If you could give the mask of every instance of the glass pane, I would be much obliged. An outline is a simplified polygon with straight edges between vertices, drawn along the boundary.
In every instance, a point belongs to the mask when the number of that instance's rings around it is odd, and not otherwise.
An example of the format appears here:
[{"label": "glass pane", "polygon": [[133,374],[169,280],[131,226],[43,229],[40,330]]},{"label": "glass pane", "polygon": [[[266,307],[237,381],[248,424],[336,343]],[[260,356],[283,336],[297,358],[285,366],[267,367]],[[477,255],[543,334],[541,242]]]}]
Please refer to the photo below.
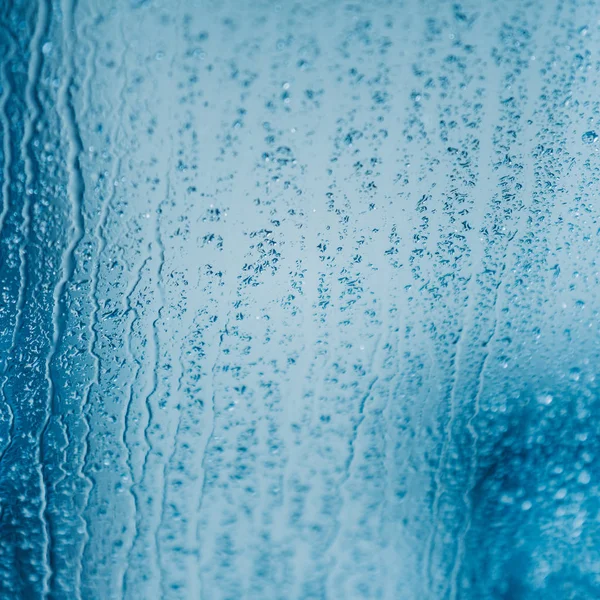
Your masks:
[{"label": "glass pane", "polygon": [[600,25],[597,2],[590,0],[348,1],[120,0],[5,0],[0,7],[0,182],[0,598],[407,599],[587,599],[600,597],[599,415],[599,238]]}]

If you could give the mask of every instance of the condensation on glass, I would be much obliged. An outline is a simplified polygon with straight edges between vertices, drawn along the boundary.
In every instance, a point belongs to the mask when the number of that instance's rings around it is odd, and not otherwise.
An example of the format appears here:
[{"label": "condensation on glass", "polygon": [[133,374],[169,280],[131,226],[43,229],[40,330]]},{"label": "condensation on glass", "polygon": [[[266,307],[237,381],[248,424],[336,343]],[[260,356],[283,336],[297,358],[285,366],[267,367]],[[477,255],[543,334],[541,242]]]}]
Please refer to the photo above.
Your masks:
[{"label": "condensation on glass", "polygon": [[282,599],[567,599],[600,597],[599,292],[600,21],[596,0],[425,1],[5,0],[0,5],[0,180],[0,598]]}]

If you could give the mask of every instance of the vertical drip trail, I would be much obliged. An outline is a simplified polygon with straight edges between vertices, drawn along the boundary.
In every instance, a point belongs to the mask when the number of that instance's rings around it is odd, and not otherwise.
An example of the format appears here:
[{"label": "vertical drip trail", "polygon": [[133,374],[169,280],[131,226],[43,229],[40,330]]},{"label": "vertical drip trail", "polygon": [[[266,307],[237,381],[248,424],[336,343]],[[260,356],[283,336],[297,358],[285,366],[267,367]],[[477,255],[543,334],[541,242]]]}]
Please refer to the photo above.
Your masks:
[{"label": "vertical drip trail", "polygon": [[[48,404],[50,408],[50,418],[46,420],[40,439],[46,437],[51,418],[55,417],[69,444],[65,430],[64,411],[67,407],[61,406],[58,391],[56,365],[60,342],[65,332],[68,295],[67,288],[73,277],[76,266],[75,252],[84,235],[83,200],[85,191],[80,159],[83,148],[73,100],[73,90],[75,75],[74,53],[76,44],[74,22],[77,0],[64,0],[62,4],[64,56],[66,60],[64,79],[64,83],[59,91],[58,104],[62,122],[68,137],[67,173],[68,177],[67,193],[70,201],[72,226],[69,243],[62,257],[61,277],[54,287],[52,321],[52,344],[46,360],[45,372],[48,388]],[[49,559],[52,571],[49,584],[51,594],[56,593],[57,577],[61,574],[57,573],[55,551],[61,552],[60,548],[56,549],[52,529],[52,516],[49,510],[49,502],[45,502],[44,519],[50,524],[50,538]],[[65,453],[59,465],[62,475],[51,487],[55,489],[65,476]]]},{"label": "vertical drip trail", "polygon": [[127,351],[136,366],[133,377],[127,389],[126,407],[123,416],[124,421],[122,441],[127,453],[126,463],[130,480],[129,485],[129,492],[134,506],[133,523],[134,531],[126,551],[127,561],[120,580],[119,591],[124,599],[127,595],[126,577],[135,539],[137,535],[137,517],[140,511],[138,496],[133,485],[134,477],[133,457],[130,445],[126,442],[126,434],[129,428],[130,418],[134,399],[135,389],[142,366],[140,359],[133,354],[132,339],[135,325],[140,319],[139,311],[132,303],[132,296],[139,287],[145,270],[152,257],[152,248],[149,244],[147,255],[138,269],[136,278],[125,298],[127,313],[134,313],[127,334]]},{"label": "vertical drip trail", "polygon": [[466,538],[471,526],[471,494],[475,484],[476,467],[479,438],[474,424],[479,414],[485,378],[485,373],[491,353],[490,346],[496,336],[500,315],[499,291],[502,284],[502,274],[495,293],[494,302],[495,315],[491,333],[485,343],[485,352],[478,376],[478,382],[473,411],[466,424],[466,429],[473,440],[467,485],[463,495],[463,500],[466,514],[464,527],[459,538],[455,561],[450,578],[450,599],[456,600],[459,587],[459,578],[463,557],[464,559]]},{"label": "vertical drip trail", "polygon": [[[208,487],[208,464],[209,452],[215,438],[217,409],[216,404],[216,382],[219,360],[223,352],[224,340],[229,334],[229,327],[231,322],[234,303],[231,299],[240,294],[234,277],[229,293],[224,293],[222,302],[224,307],[223,312],[219,314],[219,321],[223,316],[224,325],[218,335],[218,342],[216,346],[214,360],[210,369],[211,386],[210,391],[210,402],[205,403],[208,407],[208,433],[205,444],[198,450],[201,454],[200,469],[202,473],[199,497],[196,511],[197,521],[195,534],[197,551],[198,569],[198,576],[197,583],[201,597],[205,588],[202,570],[201,533],[202,524],[201,517]],[[234,255],[230,259],[234,263]]]},{"label": "vertical drip trail", "polygon": [[[78,123],[86,124],[91,106],[91,85],[96,72],[97,45],[89,34],[91,17],[85,20],[82,17],[81,34],[77,34],[77,25],[73,21],[79,0],[73,0],[72,8],[73,14],[72,20],[67,16],[62,30],[65,37],[70,33],[64,28],[72,28],[71,51],[71,59],[74,61],[74,45],[85,38],[87,45],[84,73],[81,84],[82,102]],[[86,521],[84,517],[82,499],[90,482],[82,474],[82,455],[85,447],[82,447],[76,465],[70,465],[68,476],[72,482],[71,489],[77,489],[77,498],[71,506],[80,510],[72,519],[77,522],[77,554],[71,557],[71,562],[74,566],[71,576],[74,599],[78,600],[82,599],[81,586],[81,579],[86,527]],[[90,236],[86,216],[90,212],[85,198],[87,190],[82,178],[79,208],[79,216],[82,236],[72,249],[74,261],[78,248],[85,247],[86,239]],[[85,437],[90,428],[85,410],[86,387],[93,375],[87,368],[81,396],[73,412],[76,412],[78,423],[82,425],[80,444],[85,445]],[[77,126],[79,146],[75,157],[78,161],[79,172],[83,178],[84,170],[80,162],[85,156],[81,135],[81,129]],[[87,275],[89,272],[84,255],[75,267],[79,267],[88,285]],[[70,100],[68,94],[72,92],[72,86],[65,88],[66,101]],[[65,316],[63,327],[63,335],[67,333],[68,323]],[[75,66],[73,61],[71,68],[71,77],[75,78]],[[92,361],[93,357],[88,348],[84,348]],[[73,105],[73,118],[76,112]],[[75,273],[71,273],[71,278],[75,277]],[[83,326],[83,319],[78,322]],[[74,229],[74,240],[77,233]],[[63,483],[62,479],[57,484]]]},{"label": "vertical drip trail", "polygon": [[[522,228],[522,222],[525,218],[526,210],[520,210],[514,224],[514,229],[507,241],[504,254],[501,260],[501,269],[494,293],[493,306],[494,314],[492,326],[490,333],[483,345],[485,349],[482,363],[476,375],[477,381],[477,389],[473,404],[473,409],[467,420],[466,429],[472,441],[468,466],[467,481],[463,496],[466,517],[461,533],[455,562],[451,578],[451,598],[456,599],[459,595],[459,579],[466,551],[466,541],[472,526],[472,514],[473,504],[472,495],[476,482],[480,437],[477,431],[476,422],[480,414],[485,382],[485,375],[492,353],[492,345],[498,336],[502,307],[508,304],[507,300],[501,302],[502,292],[505,287],[505,279],[515,261],[516,251],[512,249]],[[523,177],[524,183],[522,193],[523,198],[531,197],[530,178]],[[524,114],[530,114],[535,105],[534,98],[528,97],[528,110],[523,110]],[[547,40],[542,45],[541,55],[545,56]],[[539,31],[544,29],[537,23],[533,26]],[[527,152],[523,150],[523,155],[528,156]],[[547,14],[552,13],[549,9]]]},{"label": "vertical drip trail", "polygon": [[[165,297],[164,286],[162,282],[162,277],[164,266],[165,249],[163,244],[160,223],[160,217],[162,210],[163,200],[156,209],[155,233],[155,237],[153,245],[154,257],[158,264],[157,269],[157,289],[160,303],[158,308],[157,315],[152,324],[152,333],[155,351],[155,364],[153,372],[153,386],[150,392],[146,397],[145,404],[148,416],[148,421],[144,431],[144,436],[147,446],[147,450],[144,458],[142,472],[142,480],[145,480],[146,476],[148,461],[149,457],[153,450],[153,446],[150,437],[150,430],[154,420],[154,415],[152,409],[151,402],[153,398],[158,392],[158,373],[160,365],[160,341],[159,337],[158,326],[162,318],[162,314],[165,307]],[[166,197],[168,197],[170,192],[170,177],[168,173],[167,178],[167,186]]]},{"label": "vertical drip trail", "polygon": [[[93,232],[93,237],[97,251],[90,274],[90,303],[92,307],[88,326],[89,340],[87,351],[93,359],[94,369],[93,376],[84,391],[81,410],[84,418],[85,426],[83,449],[83,456],[79,466],[78,477],[86,482],[86,489],[82,510],[84,525],[84,539],[81,555],[80,576],[81,580],[85,571],[85,555],[91,539],[91,524],[89,518],[86,514],[92,492],[96,484],[94,477],[90,473],[90,439],[92,434],[89,416],[90,403],[94,388],[99,388],[102,369],[102,359],[99,353],[100,300],[98,295],[101,261],[108,243],[106,232],[108,218],[117,193],[117,182],[121,175],[123,158],[119,155],[113,162],[111,171],[108,179],[110,188],[102,199],[99,217]],[[115,124],[110,140],[113,144],[123,127],[123,115],[125,111],[125,99],[126,81],[124,81],[119,94],[119,104],[112,114]],[[121,63],[117,71],[117,75],[124,71],[126,50],[126,46],[123,51]],[[92,74],[87,82],[90,88],[87,92],[91,97]]]},{"label": "vertical drip trail", "polygon": [[[152,408],[152,401],[159,391],[159,372],[161,368],[161,345],[159,331],[159,325],[163,319],[163,315],[166,305],[166,300],[163,276],[165,261],[165,248],[161,225],[161,218],[164,206],[171,196],[171,174],[172,156],[170,153],[166,169],[166,178],[165,195],[158,204],[156,211],[156,217],[154,225],[154,239],[152,245],[152,258],[157,262],[156,277],[156,289],[158,293],[159,306],[155,318],[152,323],[152,334],[154,353],[154,363],[152,387],[145,400],[145,407],[148,418],[143,435],[146,445],[146,450],[142,464],[142,472],[138,486],[143,487],[147,482],[149,464],[151,456],[155,449],[151,439],[151,429],[155,424],[155,414]],[[129,552],[127,570],[124,577],[125,581],[130,570],[132,554],[140,535],[142,516],[141,512],[137,511],[135,516],[136,532]],[[160,522],[153,536],[155,547],[153,563],[159,576],[159,584],[162,590],[163,583],[161,573],[160,548],[158,542],[158,531],[160,527]],[[133,485],[132,492],[137,499],[135,506],[139,506],[139,499]],[[173,141],[170,136],[171,147],[170,152],[172,152]]]},{"label": "vertical drip trail", "polygon": [[[124,365],[132,365],[132,372],[127,381],[123,396],[124,407],[118,417],[121,422],[121,432],[115,432],[115,446],[120,445],[122,449],[119,454],[123,459],[126,476],[126,491],[129,497],[127,522],[124,526],[123,535],[127,530],[127,538],[119,555],[125,557],[126,563],[119,566],[115,594],[125,598],[126,573],[129,567],[130,554],[137,530],[136,520],[140,511],[139,500],[134,489],[134,465],[133,452],[127,441],[130,418],[136,392],[136,387],[142,367],[142,358],[134,353],[133,341],[134,329],[140,318],[138,307],[133,305],[133,298],[142,283],[146,268],[152,257],[151,247],[148,243],[147,254],[140,253],[139,262],[133,264],[134,270],[131,279],[131,285],[123,292],[124,329]],[[117,75],[120,85],[118,97],[118,124],[114,131],[113,142],[114,146],[121,145],[123,149],[118,170],[119,175],[125,168],[126,148],[124,115],[127,105],[127,92],[131,86],[127,61],[130,46],[123,21],[120,22],[119,30],[122,49]]]},{"label": "vertical drip trail", "polygon": [[[2,84],[3,92],[0,101],[0,119],[2,123],[3,140],[2,195],[2,210],[0,214],[0,239],[3,238],[6,219],[10,209],[11,170],[13,165],[12,140],[11,126],[7,112],[8,101],[14,91],[8,67],[12,62],[15,52],[16,44],[12,33],[5,24],[4,31],[8,40],[8,49],[1,63]],[[6,439],[0,439],[0,466],[7,450],[11,444],[14,434],[14,412],[5,392],[5,388],[7,365],[13,349],[15,337],[13,332],[10,348],[2,359],[3,380],[0,384],[0,397],[7,414],[7,426]],[[6,25],[10,12],[11,2],[7,0],[2,20]],[[0,255],[0,261],[4,258]]]},{"label": "vertical drip trail", "polygon": [[173,440],[173,446],[165,463],[163,469],[163,481],[162,500],[160,510],[160,518],[159,525],[156,531],[156,544],[158,551],[158,555],[161,572],[161,590],[164,599],[167,595],[167,591],[165,587],[163,572],[162,553],[162,545],[160,542],[160,531],[166,521],[167,509],[167,500],[169,489],[169,475],[173,470],[177,448],[177,441],[179,440],[183,418],[184,407],[178,402],[183,388],[183,381],[185,374],[183,355],[185,343],[181,343],[178,359],[179,369],[179,375],[177,378],[177,385],[175,389],[175,396],[178,400],[177,405],[177,423]]},{"label": "vertical drip trail", "polygon": [[85,423],[84,450],[79,472],[79,476],[85,480],[87,489],[85,496],[82,512],[85,523],[83,557],[91,538],[89,519],[84,515],[89,504],[89,500],[93,489],[96,484],[94,479],[89,473],[89,452],[91,429],[89,417],[87,413],[89,409],[92,391],[94,387],[100,384],[101,358],[98,352],[98,331],[100,304],[98,298],[98,287],[100,263],[100,258],[106,245],[106,237],[103,232],[105,227],[108,212],[116,194],[114,182],[120,169],[121,161],[120,158],[115,162],[116,166],[115,171],[111,177],[112,188],[102,205],[101,214],[95,233],[95,237],[98,242],[98,258],[92,271],[91,284],[91,290],[92,312],[89,326],[90,334],[89,338],[88,351],[94,360],[94,374],[83,396],[82,411]]},{"label": "vertical drip trail", "polygon": [[229,315],[228,313],[227,321],[219,336],[219,342],[215,354],[215,359],[211,369],[211,390],[209,408],[209,416],[208,435],[206,439],[206,443],[201,450],[202,454],[201,464],[202,480],[197,510],[198,520],[196,531],[196,538],[198,550],[198,583],[201,595],[205,587],[202,574],[201,555],[201,537],[200,533],[201,525],[200,519],[205,499],[208,482],[207,461],[210,448],[214,440],[216,428],[216,393],[215,386],[217,365],[222,351],[223,341],[228,332]]},{"label": "vertical drip trail", "polygon": [[[469,400],[464,391],[470,379],[470,372],[472,347],[478,343],[477,320],[477,301],[481,292],[478,276],[483,269],[485,254],[480,248],[480,257],[472,255],[481,246],[479,232],[469,242],[470,258],[468,277],[465,286],[465,297],[464,306],[451,366],[452,370],[452,384],[450,390],[448,415],[443,427],[443,440],[439,459],[433,478],[434,495],[431,511],[432,525],[425,544],[422,573],[427,587],[431,590],[434,586],[433,567],[434,555],[436,551],[436,537],[443,526],[443,515],[442,503],[445,491],[444,486],[445,472],[452,461],[452,453],[457,442],[456,428],[460,429],[460,419],[463,408]],[[486,102],[484,114],[478,120],[474,135],[478,141],[477,150],[477,162],[473,191],[468,192],[474,203],[469,218],[474,232],[478,232],[481,225],[485,218],[485,210],[491,196],[489,189],[491,177],[489,171],[493,124],[496,118],[496,105],[491,102]],[[486,86],[490,86],[493,79],[486,72],[483,76]],[[454,101],[458,103],[461,98],[460,94]],[[480,27],[485,31],[487,23]],[[488,64],[482,68],[490,68]],[[481,68],[474,65],[473,69]]]},{"label": "vertical drip trail", "polygon": [[443,473],[452,444],[454,424],[456,417],[456,390],[458,385],[463,351],[461,351],[466,336],[463,324],[458,333],[458,338],[452,363],[453,379],[449,401],[449,414],[444,427],[444,437],[438,465],[435,472],[434,479],[435,493],[431,511],[433,519],[433,526],[427,540],[425,555],[425,573],[429,586],[433,588],[433,579],[432,566],[435,547],[435,538],[438,531],[440,518],[440,506],[443,494],[443,486],[442,481]]},{"label": "vertical drip trail", "polygon": [[[183,407],[178,404],[178,411],[177,424],[174,435],[172,448],[163,467],[163,482],[159,524],[156,530],[155,535],[159,565],[160,569],[161,588],[162,598],[168,597],[168,591],[165,586],[165,581],[162,556],[162,545],[160,542],[160,531],[166,519],[167,509],[168,485],[168,476],[172,469],[177,449],[177,441],[181,431]],[[180,371],[177,383],[175,395],[179,398],[182,388],[184,375],[183,362],[183,343],[180,349],[178,360],[180,367]]]},{"label": "vertical drip trail", "polygon": [[[8,347],[3,353],[2,382],[0,388],[0,395],[10,415],[10,419],[6,445],[2,449],[0,466],[2,490],[5,494],[15,493],[15,484],[10,480],[11,460],[10,453],[18,444],[15,429],[15,419],[21,416],[18,404],[13,398],[14,394],[8,394],[6,388],[18,359],[15,355],[17,337],[22,327],[22,316],[25,299],[26,266],[23,259],[22,247],[26,245],[29,231],[25,224],[25,215],[24,206],[19,210],[19,202],[15,201],[14,211],[15,215],[14,236],[19,242],[8,248],[7,256],[1,256],[0,270],[4,271],[8,266],[8,259],[12,250],[15,255],[13,268],[19,286],[14,292],[14,314],[11,324],[7,327]],[[3,141],[4,149],[3,209],[0,218],[0,233],[4,243],[11,234],[7,232],[11,209],[11,167],[15,167],[14,189],[22,194],[19,159],[24,162],[28,153],[26,145],[33,134],[30,120],[33,116],[33,109],[23,105],[21,117],[24,123],[22,137],[18,140],[20,130],[15,127],[14,140],[11,131],[11,124],[7,113],[9,100],[19,98],[21,92],[12,72],[10,79],[8,66],[12,58],[20,56],[13,50],[19,46],[17,39],[9,28],[12,3],[8,1],[4,7],[3,22],[9,41],[13,45],[2,64],[4,80],[4,89],[2,111],[2,122],[5,133]],[[0,591],[10,591],[15,594],[17,589],[23,589],[16,572],[20,569],[19,558],[12,543],[5,540],[3,535],[0,546],[1,551],[0,574],[2,578]],[[12,511],[7,503],[0,501],[0,526],[3,531],[9,531]],[[28,57],[23,55],[22,67],[31,78],[33,67],[32,53]],[[23,36],[25,40],[29,34],[29,28],[39,27],[36,19],[31,25],[26,21],[27,28]],[[26,182],[32,183],[33,173],[29,171],[25,172]],[[32,12],[37,16],[40,10],[37,6]],[[11,144],[15,149],[14,155]],[[32,47],[31,40],[28,47]]]},{"label": "vertical drip trail", "polygon": [[[396,372],[390,381],[381,414],[384,423],[382,436],[384,481],[380,506],[380,534],[383,542],[389,553],[389,557],[386,561],[386,574],[389,580],[384,587],[385,591],[395,588],[397,579],[390,576],[393,571],[389,566],[393,555],[391,551],[393,536],[393,530],[384,532],[386,524],[394,525],[394,519],[388,515],[394,508],[394,482],[396,478],[394,460],[398,443],[398,436],[395,426],[398,421],[398,416],[394,416],[395,399],[401,397],[405,370],[406,366],[403,361],[400,351],[405,340],[402,334],[408,327],[409,318],[408,314],[402,311],[390,336],[395,342],[396,354],[394,362]],[[435,377],[433,373],[438,364],[429,345],[428,354],[430,365],[430,384],[422,404],[426,405],[433,394]],[[422,419],[422,410],[418,410],[418,419]],[[406,463],[410,462],[413,457],[409,454]]]},{"label": "vertical drip trail", "polygon": [[[335,555],[337,552],[333,552],[338,544],[343,542],[340,538],[340,531],[342,527],[342,521],[341,517],[344,507],[347,503],[344,497],[346,496],[348,483],[352,475],[353,466],[355,461],[356,446],[364,420],[365,421],[367,404],[380,377],[379,375],[372,376],[365,392],[362,394],[359,406],[357,422],[353,427],[351,437],[348,443],[348,456],[345,462],[343,475],[338,487],[338,491],[341,501],[341,505],[337,513],[335,527],[329,547],[329,551]],[[373,351],[368,372],[373,373],[377,363],[376,359],[381,347],[381,341],[384,335],[382,331],[377,338]],[[335,585],[334,576],[335,568],[337,565],[334,558],[334,568],[328,570],[325,586],[328,589]]]},{"label": "vertical drip trail", "polygon": [[[27,258],[27,248],[30,242],[33,217],[33,204],[32,199],[38,192],[36,183],[35,150],[34,140],[36,128],[42,114],[42,106],[37,90],[40,79],[43,61],[42,52],[42,41],[49,28],[51,6],[48,0],[39,0],[35,30],[30,45],[31,54],[25,96],[29,118],[26,124],[21,148],[23,156],[25,173],[25,195],[22,212],[24,236],[19,250],[20,260],[20,277],[22,284],[20,289],[15,330],[15,337],[22,327],[27,288],[31,285],[27,273],[29,266]],[[36,467],[40,488],[41,501],[39,515],[44,546],[44,556],[42,584],[42,595],[46,597],[49,590],[49,583],[52,573],[49,559],[51,535],[46,513],[47,499],[47,483],[43,468],[41,435],[48,422],[49,412],[46,405],[41,429],[35,434],[36,444]]]},{"label": "vertical drip trail", "polygon": [[[142,465],[140,488],[147,486],[152,455],[163,457],[163,449],[157,449],[157,444],[153,443],[151,431],[153,427],[158,427],[157,414],[152,405],[155,397],[157,410],[163,408],[168,409],[166,402],[160,398],[160,390],[161,384],[159,375],[163,370],[164,341],[161,341],[160,328],[165,322],[164,312],[168,310],[164,278],[166,250],[162,223],[165,207],[172,199],[173,193],[172,172],[175,150],[175,142],[173,135],[169,133],[166,167],[165,188],[164,195],[156,207],[156,216],[154,224],[153,257],[157,263],[156,278],[156,288],[159,303],[156,317],[152,323],[152,336],[155,355],[152,388],[146,398],[145,403],[148,419],[143,433],[146,444],[146,451]],[[165,587],[165,580],[163,567],[162,548],[160,543],[161,513],[165,497],[151,501],[157,505],[155,522],[149,525],[149,533],[152,537],[153,550],[150,554],[156,572],[158,576],[158,583],[162,597],[168,597],[168,591]],[[157,482],[157,496],[166,490],[166,463],[163,467],[163,485]],[[137,536],[139,537],[140,529],[139,525],[141,513],[137,512],[136,519]],[[174,55],[167,72],[170,80],[175,61]],[[132,548],[136,545],[134,540]]]},{"label": "vertical drip trail", "polygon": [[[165,197],[158,205],[157,210],[155,228],[155,243],[158,251],[157,288],[159,295],[160,305],[155,319],[152,326],[154,342],[156,353],[153,388],[146,400],[146,405],[148,412],[148,422],[144,432],[144,437],[148,445],[148,451],[144,460],[142,474],[142,481],[146,480],[146,476],[149,458],[154,449],[150,439],[150,427],[154,420],[151,404],[151,397],[158,395],[159,381],[159,372],[161,368],[161,347],[159,331],[159,324],[163,318],[163,312],[166,306],[165,291],[163,279],[163,274],[165,262],[165,249],[161,227],[161,219],[164,203],[171,197],[171,160],[169,160],[167,168],[167,177]],[[153,535],[156,558],[156,565],[159,576],[159,585],[164,598],[165,596],[164,583],[162,575],[161,552],[158,536],[160,525],[160,520]]]}]

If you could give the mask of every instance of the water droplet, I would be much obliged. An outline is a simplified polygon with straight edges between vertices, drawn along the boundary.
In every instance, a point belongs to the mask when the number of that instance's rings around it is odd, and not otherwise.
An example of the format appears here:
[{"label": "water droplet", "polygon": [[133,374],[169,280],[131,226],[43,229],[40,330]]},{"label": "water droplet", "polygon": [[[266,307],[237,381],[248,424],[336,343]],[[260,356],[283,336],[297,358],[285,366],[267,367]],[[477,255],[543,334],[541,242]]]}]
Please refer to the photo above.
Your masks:
[{"label": "water droplet", "polygon": [[583,485],[586,485],[590,483],[591,479],[590,473],[588,471],[584,470],[579,474],[578,478],[578,482]]},{"label": "water droplet", "polygon": [[593,144],[598,140],[598,136],[595,131],[586,131],[582,136],[582,141],[586,144]]}]

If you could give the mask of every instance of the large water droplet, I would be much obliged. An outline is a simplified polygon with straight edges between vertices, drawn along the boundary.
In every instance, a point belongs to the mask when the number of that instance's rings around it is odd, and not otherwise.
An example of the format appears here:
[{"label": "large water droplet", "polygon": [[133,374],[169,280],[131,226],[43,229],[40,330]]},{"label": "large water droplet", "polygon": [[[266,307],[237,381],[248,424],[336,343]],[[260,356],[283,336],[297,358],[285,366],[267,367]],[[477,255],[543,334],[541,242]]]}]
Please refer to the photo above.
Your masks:
[{"label": "large water droplet", "polygon": [[591,144],[595,143],[598,139],[598,136],[596,132],[591,130],[586,132],[582,135],[582,141],[587,144]]}]

